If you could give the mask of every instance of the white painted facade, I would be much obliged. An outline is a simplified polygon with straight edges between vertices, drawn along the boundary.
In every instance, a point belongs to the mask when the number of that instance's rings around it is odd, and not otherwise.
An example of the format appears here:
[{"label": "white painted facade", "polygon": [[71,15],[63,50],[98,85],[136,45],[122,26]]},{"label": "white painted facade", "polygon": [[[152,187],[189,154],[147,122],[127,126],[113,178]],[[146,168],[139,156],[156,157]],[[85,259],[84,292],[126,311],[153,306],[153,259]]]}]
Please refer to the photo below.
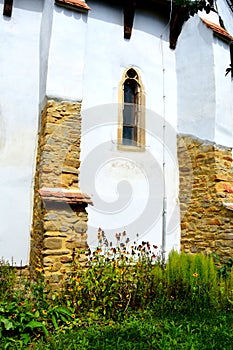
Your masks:
[{"label": "white painted facade", "polygon": [[85,49],[85,35],[87,28],[87,15],[68,10],[54,5],[52,27],[50,44],[48,56],[48,68],[46,94],[47,97],[71,101],[81,101],[83,97],[82,91],[83,81],[83,73]]},{"label": "white painted facade", "polygon": [[[213,31],[202,22],[200,18],[206,18],[214,23],[218,24],[218,17],[215,12],[208,15],[204,13],[200,13],[192,18],[184,24],[176,49],[176,64],[178,87],[178,133],[190,134],[223,146],[233,147],[233,126],[232,81],[229,75],[225,77],[225,72],[230,63],[230,54],[229,45],[221,39],[213,34]],[[221,13],[221,17],[225,19],[224,13]],[[228,21],[224,22],[227,29]],[[227,15],[229,9],[225,7]],[[229,34],[233,35],[232,30]]]},{"label": "white painted facade", "polygon": [[12,18],[2,17],[3,1],[0,1],[0,48],[0,147],[0,245],[0,255],[9,260],[13,260],[18,264],[24,264],[28,262],[33,199],[33,192],[34,164],[37,142],[37,138],[39,107],[39,50],[41,15],[44,1],[15,0]]},{"label": "white painted facade", "polygon": [[[98,226],[105,230],[109,239],[115,243],[114,233],[126,230],[127,234],[132,240],[136,240],[136,234],[142,239],[160,245],[162,239],[163,165],[163,143],[162,126],[164,116],[167,123],[174,128],[173,136],[176,136],[176,90],[175,55],[173,51],[169,49],[167,20],[157,19],[155,13],[142,12],[136,11],[131,39],[126,41],[123,37],[122,18],[122,9],[98,4],[90,1],[89,4],[92,9],[88,16],[88,26],[86,40],[86,52],[83,83],[83,130],[80,179],[80,185],[82,190],[92,195],[94,206],[88,208],[89,218],[89,244],[93,246],[97,244],[96,234]],[[117,150],[118,104],[119,83],[122,78],[124,71],[129,67],[135,67],[138,71],[145,89],[146,99],[146,151],[141,153],[121,151]],[[169,174],[166,178],[166,187],[168,195],[169,221],[177,205],[178,191],[178,177],[176,157],[167,155],[166,170]],[[170,234],[167,241],[169,245],[179,247],[179,230],[177,224]],[[169,150],[176,148],[176,139],[170,140]],[[158,193],[153,193],[152,182]],[[151,161],[157,161],[154,165],[150,167]],[[166,115],[163,111],[165,102]],[[166,95],[164,101],[163,97],[164,91]],[[162,72],[165,67],[166,73]],[[177,223],[180,218],[176,217]]]},{"label": "white painted facade", "polygon": [[217,9],[220,16],[223,20],[224,21],[224,25],[227,31],[232,35],[233,35],[233,27],[232,16],[232,12],[229,6],[228,5],[226,0],[222,1],[217,1]]},{"label": "white painted facade", "polygon": [[[131,239],[135,240],[137,232],[142,239],[158,245],[162,244],[162,223],[163,197],[167,198],[167,252],[172,248],[179,249],[180,240],[178,190],[178,171],[176,151],[176,132],[193,135],[232,148],[232,85],[230,76],[225,77],[225,70],[230,62],[229,46],[214,35],[212,31],[196,16],[185,23],[174,51],[169,48],[169,21],[158,13],[136,10],[131,40],[123,39],[123,16],[121,8],[97,1],[88,1],[91,11],[87,14],[56,6],[53,0],[15,0],[11,19],[0,15],[0,78],[0,189],[1,193],[0,208],[0,255],[17,263],[28,263],[30,244],[30,234],[33,205],[33,185],[37,139],[40,122],[40,111],[47,98],[72,101],[82,101],[83,126],[80,182],[81,190],[93,196],[94,207],[89,209],[89,245],[96,245],[96,229],[100,226],[113,239],[114,233],[125,230]],[[146,93],[146,143],[145,152],[134,152],[118,151],[117,143],[119,83],[126,68],[131,66],[136,68],[140,75]],[[227,30],[233,35],[232,14],[224,0],[219,0],[218,8]],[[3,0],[0,0],[0,14],[3,7]]]},{"label": "white painted facade", "polygon": [[213,43],[213,32],[205,26],[201,21],[197,15],[184,24],[184,28],[178,40],[176,51],[176,65],[178,81],[178,129],[180,133],[196,135],[198,138],[214,141],[215,133],[215,105],[216,101],[215,90],[214,64]]}]

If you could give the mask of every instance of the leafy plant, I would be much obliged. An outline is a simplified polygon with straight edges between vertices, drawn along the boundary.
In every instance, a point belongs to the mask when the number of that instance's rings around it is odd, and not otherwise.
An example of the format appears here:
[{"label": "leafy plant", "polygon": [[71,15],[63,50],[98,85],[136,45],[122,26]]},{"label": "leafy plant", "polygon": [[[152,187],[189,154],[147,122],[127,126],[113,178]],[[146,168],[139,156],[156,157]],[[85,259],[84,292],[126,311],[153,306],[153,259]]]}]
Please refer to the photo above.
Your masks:
[{"label": "leafy plant", "polygon": [[13,289],[14,293],[12,292],[11,298],[0,299],[0,336],[9,339],[5,347],[11,349],[12,347],[23,348],[34,338],[42,337],[46,339],[48,337],[51,330],[55,330],[73,321],[73,309],[68,307],[68,305],[59,305],[59,299],[52,291],[47,283],[44,283],[44,279],[42,274],[37,283],[30,283],[26,281],[21,281],[25,288],[16,289],[16,284]]},{"label": "leafy plant", "polygon": [[32,307],[33,307],[32,303],[27,301],[18,303],[17,301],[6,302],[6,301],[1,303],[0,308],[0,331],[2,336],[11,338],[14,337],[19,340],[21,340],[26,345],[29,341],[31,336],[38,334],[41,330],[45,336],[48,336],[48,332],[45,325],[39,317],[39,312],[34,314]]},{"label": "leafy plant", "polygon": [[185,21],[186,20],[195,15],[198,11],[202,11],[204,10],[207,14],[212,10],[214,10],[214,1],[212,0],[194,0],[196,1],[190,0],[175,0],[175,5],[183,9],[182,13],[183,13]]}]

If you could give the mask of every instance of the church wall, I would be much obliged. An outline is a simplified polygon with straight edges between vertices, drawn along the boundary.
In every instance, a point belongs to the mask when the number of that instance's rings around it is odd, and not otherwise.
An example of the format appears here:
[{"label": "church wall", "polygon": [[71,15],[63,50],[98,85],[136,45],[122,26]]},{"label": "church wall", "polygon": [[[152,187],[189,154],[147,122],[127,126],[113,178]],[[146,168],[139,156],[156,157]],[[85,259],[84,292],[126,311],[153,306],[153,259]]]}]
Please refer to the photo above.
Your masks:
[{"label": "church wall", "polygon": [[[232,97],[230,77],[224,75],[229,62],[227,45],[214,38],[212,32],[196,16],[185,23],[175,51],[169,50],[169,31],[168,20],[155,13],[136,9],[131,39],[123,39],[123,10],[116,6],[108,6],[106,2],[88,1],[92,10],[86,14],[56,6],[52,0],[30,2],[25,0],[14,0],[12,18],[1,16],[0,89],[0,189],[1,193],[0,210],[1,227],[0,232],[0,248],[2,256],[19,264],[28,264],[30,245],[29,236],[32,218],[35,159],[38,125],[40,129],[35,190],[31,261],[33,266],[43,266],[52,273],[55,282],[63,271],[64,264],[71,262],[73,247],[86,247],[87,202],[77,200],[74,219],[64,212],[57,215],[57,204],[47,207],[46,202],[37,192],[42,188],[64,188],[75,196],[80,184],[81,190],[91,195],[95,208],[87,210],[89,214],[89,243],[96,245],[96,233],[99,226],[106,230],[112,241],[116,232],[125,230],[133,241],[137,232],[141,239],[160,245],[162,238],[162,213],[165,181],[167,201],[167,249],[179,248],[180,240],[178,191],[179,174],[176,151],[177,121],[179,133],[192,136],[183,136],[183,145],[179,144],[180,187],[182,230],[182,246],[185,251],[198,251],[197,247],[190,243],[193,238],[202,248],[212,249],[224,256],[231,252],[230,231],[231,212],[224,207],[224,203],[231,201],[231,176],[231,172],[232,122],[232,109],[229,101]],[[129,66],[135,67],[139,73],[145,90],[146,102],[146,139],[145,152],[127,152],[118,149],[119,83],[125,70]],[[187,178],[182,177],[187,172],[183,148],[194,172],[191,182],[193,197],[189,208],[182,200],[182,191],[186,191]],[[76,142],[67,159],[59,158],[60,154],[57,147],[62,149],[62,142],[71,137],[72,131],[78,134]],[[219,8],[224,17],[226,28],[232,35],[232,23],[228,8],[223,6],[221,1]],[[208,205],[194,199],[204,197],[202,182],[207,182]],[[75,232],[73,223],[77,224],[79,238],[71,236]],[[60,230],[63,221],[68,223],[68,231]],[[202,239],[193,233],[198,230],[203,233]],[[81,120],[83,120],[82,137],[80,142]],[[210,222],[211,212],[215,219]],[[43,114],[38,122],[41,108]],[[207,230],[212,234],[206,238]],[[63,252],[54,254],[53,250]],[[57,203],[56,195],[53,203]]]},{"label": "church wall", "polygon": [[211,141],[215,141],[215,116],[216,96],[214,72],[213,32],[206,27],[197,15],[184,24],[181,35],[178,40],[176,51],[177,92],[178,98],[178,132],[181,133],[194,135],[202,139],[206,139]]},{"label": "church wall", "polygon": [[[176,77],[174,69],[175,65],[175,58],[174,51],[169,49],[169,29],[167,25],[168,20],[162,17],[157,13],[149,12],[136,9],[132,34],[130,40],[124,39],[123,13],[121,7],[106,6],[106,3],[88,1],[88,3],[92,9],[88,15],[85,60],[83,109],[84,109],[108,103],[118,103],[118,84],[122,78],[122,75],[126,67],[134,66],[139,68],[141,76],[146,92],[146,105],[149,110],[155,111],[161,116],[163,112],[163,63],[166,70],[165,78],[167,104],[166,109],[167,117],[170,123],[176,124]],[[98,83],[98,89],[95,87]]]},{"label": "church wall", "polygon": [[[82,190],[92,195],[94,206],[88,208],[89,220],[88,236],[89,242],[94,247],[97,243],[96,236],[99,225],[105,230],[110,240],[115,241],[114,234],[120,231],[126,230],[128,236],[134,241],[138,232],[140,238],[160,245],[162,237],[162,218],[163,176],[162,172],[163,154],[163,120],[164,106],[166,110],[166,121],[168,125],[168,151],[166,155],[166,186],[168,198],[168,226],[172,227],[169,233],[168,242],[169,249],[173,247],[179,247],[179,217],[177,207],[178,177],[176,157],[172,150],[176,149],[176,91],[175,58],[174,51],[169,49],[167,21],[156,14],[136,10],[133,29],[130,41],[123,38],[123,14],[121,8],[103,5],[90,1],[87,3],[92,9],[88,15],[85,58],[82,115],[83,126],[82,131],[81,156],[80,185]],[[118,151],[117,137],[118,119],[118,100],[119,86],[124,70],[131,65],[138,70],[145,90],[146,100],[146,149],[144,153]],[[157,193],[152,192],[151,185],[153,179],[153,186],[157,189]],[[164,104],[163,94],[165,94],[165,107]],[[166,71],[163,77],[163,67]],[[163,34],[163,40],[159,37]]]},{"label": "church wall", "polygon": [[214,37],[214,42],[213,46],[214,50],[215,83],[216,89],[216,109],[215,136],[215,140],[216,144],[232,147],[233,145],[233,118],[232,89],[232,82],[230,72],[226,77],[225,74],[226,69],[229,65],[230,61],[230,52],[229,45],[218,38]]},{"label": "church wall", "polygon": [[0,204],[0,246],[1,256],[9,260],[13,259],[17,265],[28,263],[30,244],[30,236],[32,209],[32,192],[34,172],[34,162],[37,134],[38,120],[39,86],[38,78],[39,74],[39,39],[41,15],[43,7],[43,0],[36,1],[14,0],[13,10],[10,18],[2,15],[3,9],[3,0],[0,4],[0,26],[1,30],[0,43],[0,74],[1,78],[0,85],[0,171],[0,191],[1,195]]},{"label": "church wall", "polygon": [[[214,35],[213,31],[202,22],[198,15],[185,23],[176,48],[176,64],[178,87],[178,133],[190,134],[216,143],[225,146],[232,146],[232,95],[232,84],[230,75],[225,77],[225,72],[230,62],[230,55],[229,44]],[[216,23],[219,21],[217,14],[213,13],[207,14],[203,12],[200,16]],[[198,50],[191,49],[198,46]],[[192,61],[192,65],[187,63]]]},{"label": "church wall", "polygon": [[221,17],[224,23],[224,25],[227,31],[233,36],[233,30],[232,15],[232,11],[229,7],[226,0],[222,0],[224,1],[218,1],[217,3],[217,7],[219,14]]},{"label": "church wall", "polygon": [[53,23],[54,1],[52,0],[45,0],[44,3],[42,15],[41,19],[40,32],[40,58],[39,87],[39,98],[40,110],[43,110],[46,102],[46,89],[47,85],[48,65],[49,53],[50,47],[52,27]]},{"label": "church wall", "polygon": [[82,91],[82,87],[83,83],[82,79],[83,75],[84,60],[85,44],[87,20],[87,14],[82,13],[54,5],[53,20],[48,61],[48,68],[46,90],[46,96],[60,100],[77,101],[81,101],[83,96]]},{"label": "church wall", "polygon": [[82,75],[84,55],[85,29],[88,15],[56,6],[53,1],[47,0],[44,6],[40,31],[40,89],[39,93],[41,114],[39,124],[39,131],[35,179],[34,186],[33,220],[31,236],[30,255],[30,275],[35,279],[38,271],[43,270],[45,275],[50,281],[51,285],[59,283],[73,260],[78,257],[80,262],[85,259],[80,250],[84,251],[87,247],[87,213],[85,208],[91,203],[90,197],[82,193],[79,188],[80,146],[81,123]]}]

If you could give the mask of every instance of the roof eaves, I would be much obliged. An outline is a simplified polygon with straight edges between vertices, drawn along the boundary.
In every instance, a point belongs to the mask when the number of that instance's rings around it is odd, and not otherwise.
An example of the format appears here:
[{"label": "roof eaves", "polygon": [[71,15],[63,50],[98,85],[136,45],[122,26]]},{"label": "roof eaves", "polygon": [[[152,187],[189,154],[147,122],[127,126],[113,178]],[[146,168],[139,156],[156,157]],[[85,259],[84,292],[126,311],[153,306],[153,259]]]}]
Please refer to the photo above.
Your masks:
[{"label": "roof eaves", "polygon": [[233,39],[233,37],[223,28],[221,26],[214,23],[208,20],[201,18],[202,21],[208,28],[212,29],[214,35],[219,38],[228,43],[230,43]]},{"label": "roof eaves", "polygon": [[40,195],[45,202],[58,202],[63,203],[78,204],[83,203],[93,205],[93,203],[90,196],[78,190],[74,190],[61,188],[42,188],[38,190],[38,191]]},{"label": "roof eaves", "polygon": [[59,6],[60,6],[74,10],[81,12],[83,12],[85,13],[92,9],[87,5],[85,1],[81,0],[55,0],[55,4]]}]

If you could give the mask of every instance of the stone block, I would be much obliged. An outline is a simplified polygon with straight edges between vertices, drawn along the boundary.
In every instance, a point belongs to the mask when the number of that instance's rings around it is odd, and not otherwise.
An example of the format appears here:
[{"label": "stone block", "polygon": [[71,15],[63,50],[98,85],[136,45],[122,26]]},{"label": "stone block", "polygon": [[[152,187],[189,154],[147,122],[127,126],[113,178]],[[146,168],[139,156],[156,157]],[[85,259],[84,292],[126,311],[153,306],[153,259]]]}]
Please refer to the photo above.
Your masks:
[{"label": "stone block", "polygon": [[45,238],[44,241],[44,248],[47,249],[52,249],[52,250],[56,249],[60,249],[62,246],[62,239],[58,238]]},{"label": "stone block", "polygon": [[218,239],[227,240],[232,240],[233,242],[233,234],[231,233],[232,234],[222,233],[224,234],[219,234],[218,237]]},{"label": "stone block", "polygon": [[54,258],[50,257],[44,257],[43,261],[43,265],[46,267],[51,266],[54,262]]},{"label": "stone block", "polygon": [[48,213],[44,216],[44,220],[50,221],[54,221],[58,220],[58,215],[54,213]]},{"label": "stone block", "polygon": [[209,219],[205,220],[205,225],[219,225],[217,226],[221,225],[221,223],[219,219],[217,218],[212,218],[214,219]]},{"label": "stone block", "polygon": [[61,250],[55,250],[47,249],[42,252],[42,253],[45,257],[46,255],[49,256],[55,256],[66,255],[70,253],[70,250],[65,250],[59,249]]},{"label": "stone block", "polygon": [[87,230],[87,223],[82,221],[77,222],[74,226],[75,233],[76,232],[80,234],[82,234],[86,232]]},{"label": "stone block", "polygon": [[71,250],[75,248],[76,249],[86,249],[88,247],[87,242],[84,242],[80,240],[77,239],[71,242],[67,242],[65,245],[66,248]]},{"label": "stone block", "polygon": [[61,226],[59,231],[62,232],[67,232],[72,229],[68,226]]},{"label": "stone block", "polygon": [[71,256],[64,256],[60,257],[60,259],[61,263],[65,263],[64,264],[68,263],[72,263],[73,260]]},{"label": "stone block", "polygon": [[47,273],[46,279],[47,277],[50,283],[55,285],[55,286],[59,283],[60,283],[64,276],[63,274],[54,273],[54,274],[49,273],[48,275]]},{"label": "stone block", "polygon": [[79,170],[72,166],[65,166],[67,167],[62,167],[62,173],[77,174],[79,174]]},{"label": "stone block", "polygon": [[47,231],[55,231],[59,230],[59,224],[55,222],[51,221],[45,221],[44,224],[44,230]]}]

